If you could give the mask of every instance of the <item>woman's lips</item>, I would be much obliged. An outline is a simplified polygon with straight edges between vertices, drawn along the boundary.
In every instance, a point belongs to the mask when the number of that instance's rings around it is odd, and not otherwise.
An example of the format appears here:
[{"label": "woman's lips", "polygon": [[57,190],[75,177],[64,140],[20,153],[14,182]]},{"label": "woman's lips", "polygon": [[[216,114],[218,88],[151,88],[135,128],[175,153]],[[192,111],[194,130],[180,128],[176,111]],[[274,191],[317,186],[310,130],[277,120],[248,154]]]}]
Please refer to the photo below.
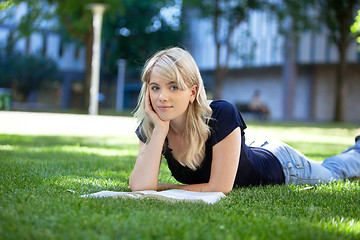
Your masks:
[{"label": "woman's lips", "polygon": [[172,106],[168,106],[160,105],[162,106],[158,106],[158,108],[161,112],[162,111],[168,110],[172,108]]}]

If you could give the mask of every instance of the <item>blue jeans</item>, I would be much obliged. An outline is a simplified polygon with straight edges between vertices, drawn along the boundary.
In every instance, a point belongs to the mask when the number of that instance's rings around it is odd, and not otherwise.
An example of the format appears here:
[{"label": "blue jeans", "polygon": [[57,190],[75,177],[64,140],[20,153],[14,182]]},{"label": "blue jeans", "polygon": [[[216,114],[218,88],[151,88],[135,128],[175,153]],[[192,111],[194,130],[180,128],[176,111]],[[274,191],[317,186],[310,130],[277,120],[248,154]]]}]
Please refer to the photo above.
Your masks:
[{"label": "blue jeans", "polygon": [[318,183],[322,183],[337,180],[343,180],[355,177],[360,177],[360,139],[356,144],[338,155],[327,158],[323,161],[315,161],[311,160],[301,153],[283,142],[277,141],[255,141],[248,145],[251,147],[260,147],[268,150],[276,156],[282,165],[285,177],[285,184],[308,184],[312,185]]}]

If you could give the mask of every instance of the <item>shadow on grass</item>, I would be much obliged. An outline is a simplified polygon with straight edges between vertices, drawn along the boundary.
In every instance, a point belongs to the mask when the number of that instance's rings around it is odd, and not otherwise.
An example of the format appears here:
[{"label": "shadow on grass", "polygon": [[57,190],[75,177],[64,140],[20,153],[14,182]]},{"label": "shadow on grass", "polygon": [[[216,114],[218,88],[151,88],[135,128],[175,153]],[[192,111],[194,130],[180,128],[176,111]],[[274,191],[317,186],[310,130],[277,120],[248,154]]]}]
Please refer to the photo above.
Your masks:
[{"label": "shadow on grass", "polygon": [[0,146],[5,145],[30,146],[62,146],[66,145],[71,146],[78,146],[97,147],[101,146],[104,148],[124,149],[133,148],[137,147],[138,140],[134,138],[130,137],[110,137],[74,136],[42,136],[20,135],[12,135],[0,134]]}]

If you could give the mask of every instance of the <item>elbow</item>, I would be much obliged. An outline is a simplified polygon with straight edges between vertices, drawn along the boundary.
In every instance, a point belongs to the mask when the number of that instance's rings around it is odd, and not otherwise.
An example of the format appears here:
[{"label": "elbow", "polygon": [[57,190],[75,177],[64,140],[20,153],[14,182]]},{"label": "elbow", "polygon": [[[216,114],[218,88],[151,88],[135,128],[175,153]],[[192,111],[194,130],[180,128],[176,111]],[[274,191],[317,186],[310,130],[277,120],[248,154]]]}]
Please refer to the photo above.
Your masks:
[{"label": "elbow", "polygon": [[221,192],[225,194],[228,194],[231,190],[232,192],[233,186],[231,185],[232,186],[216,185],[212,185],[211,183],[209,191],[210,190],[212,192]]},{"label": "elbow", "polygon": [[224,189],[220,192],[222,192],[226,195],[227,194],[231,191],[232,191],[232,188],[228,189]]},{"label": "elbow", "polygon": [[149,190],[149,189],[137,187],[135,186],[130,186],[130,188],[132,192],[141,191]]},{"label": "elbow", "polygon": [[139,191],[152,190],[156,190],[157,186],[158,185],[154,186],[153,186],[149,184],[145,184],[134,182],[131,178],[129,181],[129,186],[131,190],[131,191],[135,192],[133,191]]},{"label": "elbow", "polygon": [[222,187],[224,188],[221,188],[217,191],[220,192],[221,192],[225,194],[225,195],[229,193],[231,190],[232,192],[232,187],[228,188],[226,187]]},{"label": "elbow", "polygon": [[154,190],[154,188],[143,186],[130,185],[130,188],[132,192],[139,191]]}]

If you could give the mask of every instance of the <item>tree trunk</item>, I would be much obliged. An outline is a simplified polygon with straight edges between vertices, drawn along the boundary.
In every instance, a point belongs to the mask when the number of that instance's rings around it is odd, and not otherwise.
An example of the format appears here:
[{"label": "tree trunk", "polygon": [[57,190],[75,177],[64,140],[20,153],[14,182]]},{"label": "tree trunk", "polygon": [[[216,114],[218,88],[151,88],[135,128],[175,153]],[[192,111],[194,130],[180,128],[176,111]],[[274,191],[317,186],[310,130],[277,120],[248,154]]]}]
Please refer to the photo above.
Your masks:
[{"label": "tree trunk", "polygon": [[294,110],[295,90],[297,74],[296,52],[297,46],[297,42],[294,30],[293,29],[293,22],[292,24],[293,19],[290,19],[289,23],[288,30],[285,42],[285,59],[283,65],[282,73],[283,93],[283,120],[293,120]]},{"label": "tree trunk", "polygon": [[226,69],[224,69],[224,68],[220,66],[216,68],[215,72],[214,87],[215,87],[214,92],[214,99],[220,99],[222,98],[223,86],[223,81],[225,77]]},{"label": "tree trunk", "polygon": [[327,13],[330,9],[335,12],[334,17],[339,26],[336,32],[335,25],[332,21],[328,21],[328,25],[329,29],[334,31],[333,34],[333,38],[337,46],[339,55],[339,60],[336,71],[335,88],[335,108],[333,120],[340,122],[343,122],[345,119],[345,112],[347,92],[347,80],[345,76],[346,72],[346,52],[349,44],[351,40],[350,33],[350,24],[352,20],[352,16],[354,7],[357,1],[355,0],[339,1],[333,0],[328,2]]},{"label": "tree trunk", "polygon": [[[221,47],[225,45],[219,42],[217,43],[216,44],[216,65],[214,83],[214,88],[213,92],[214,94],[213,98],[216,99],[222,99],[223,85],[224,79],[225,79],[228,68],[228,60],[229,52],[225,51],[226,56],[225,57],[225,63],[221,63],[222,56],[221,53]],[[228,43],[226,43],[226,47],[229,49],[230,47]]]},{"label": "tree trunk", "polygon": [[339,60],[339,64],[338,62],[336,71],[335,88],[335,107],[334,120],[338,122],[343,122],[345,119],[345,112],[347,92],[347,80],[345,76],[346,64],[346,51],[347,47],[345,43],[338,45],[339,55],[340,59]]},{"label": "tree trunk", "polygon": [[[221,31],[221,27],[219,24],[221,20],[221,16],[220,5],[219,0],[215,0],[214,23],[214,38],[216,46],[216,64],[215,75],[214,80],[213,99],[220,99],[222,98],[223,86],[223,82],[227,71],[228,61],[228,56],[229,48],[230,46],[229,41],[231,34],[228,28],[228,35],[223,39],[224,38],[219,31]],[[224,59],[223,57],[222,59],[222,47],[227,47],[225,54],[227,54]],[[225,59],[225,63],[221,61]]]},{"label": "tree trunk", "polygon": [[219,1],[215,0],[214,11],[214,20],[213,18],[214,24],[214,29],[213,27],[214,33],[214,38],[216,46],[216,65],[213,88],[213,99],[220,99],[221,97],[221,92],[222,90],[218,88],[222,88],[221,80],[220,65],[220,58],[221,52],[220,54],[221,44],[219,38],[218,32],[219,30],[219,20],[220,14]]}]

